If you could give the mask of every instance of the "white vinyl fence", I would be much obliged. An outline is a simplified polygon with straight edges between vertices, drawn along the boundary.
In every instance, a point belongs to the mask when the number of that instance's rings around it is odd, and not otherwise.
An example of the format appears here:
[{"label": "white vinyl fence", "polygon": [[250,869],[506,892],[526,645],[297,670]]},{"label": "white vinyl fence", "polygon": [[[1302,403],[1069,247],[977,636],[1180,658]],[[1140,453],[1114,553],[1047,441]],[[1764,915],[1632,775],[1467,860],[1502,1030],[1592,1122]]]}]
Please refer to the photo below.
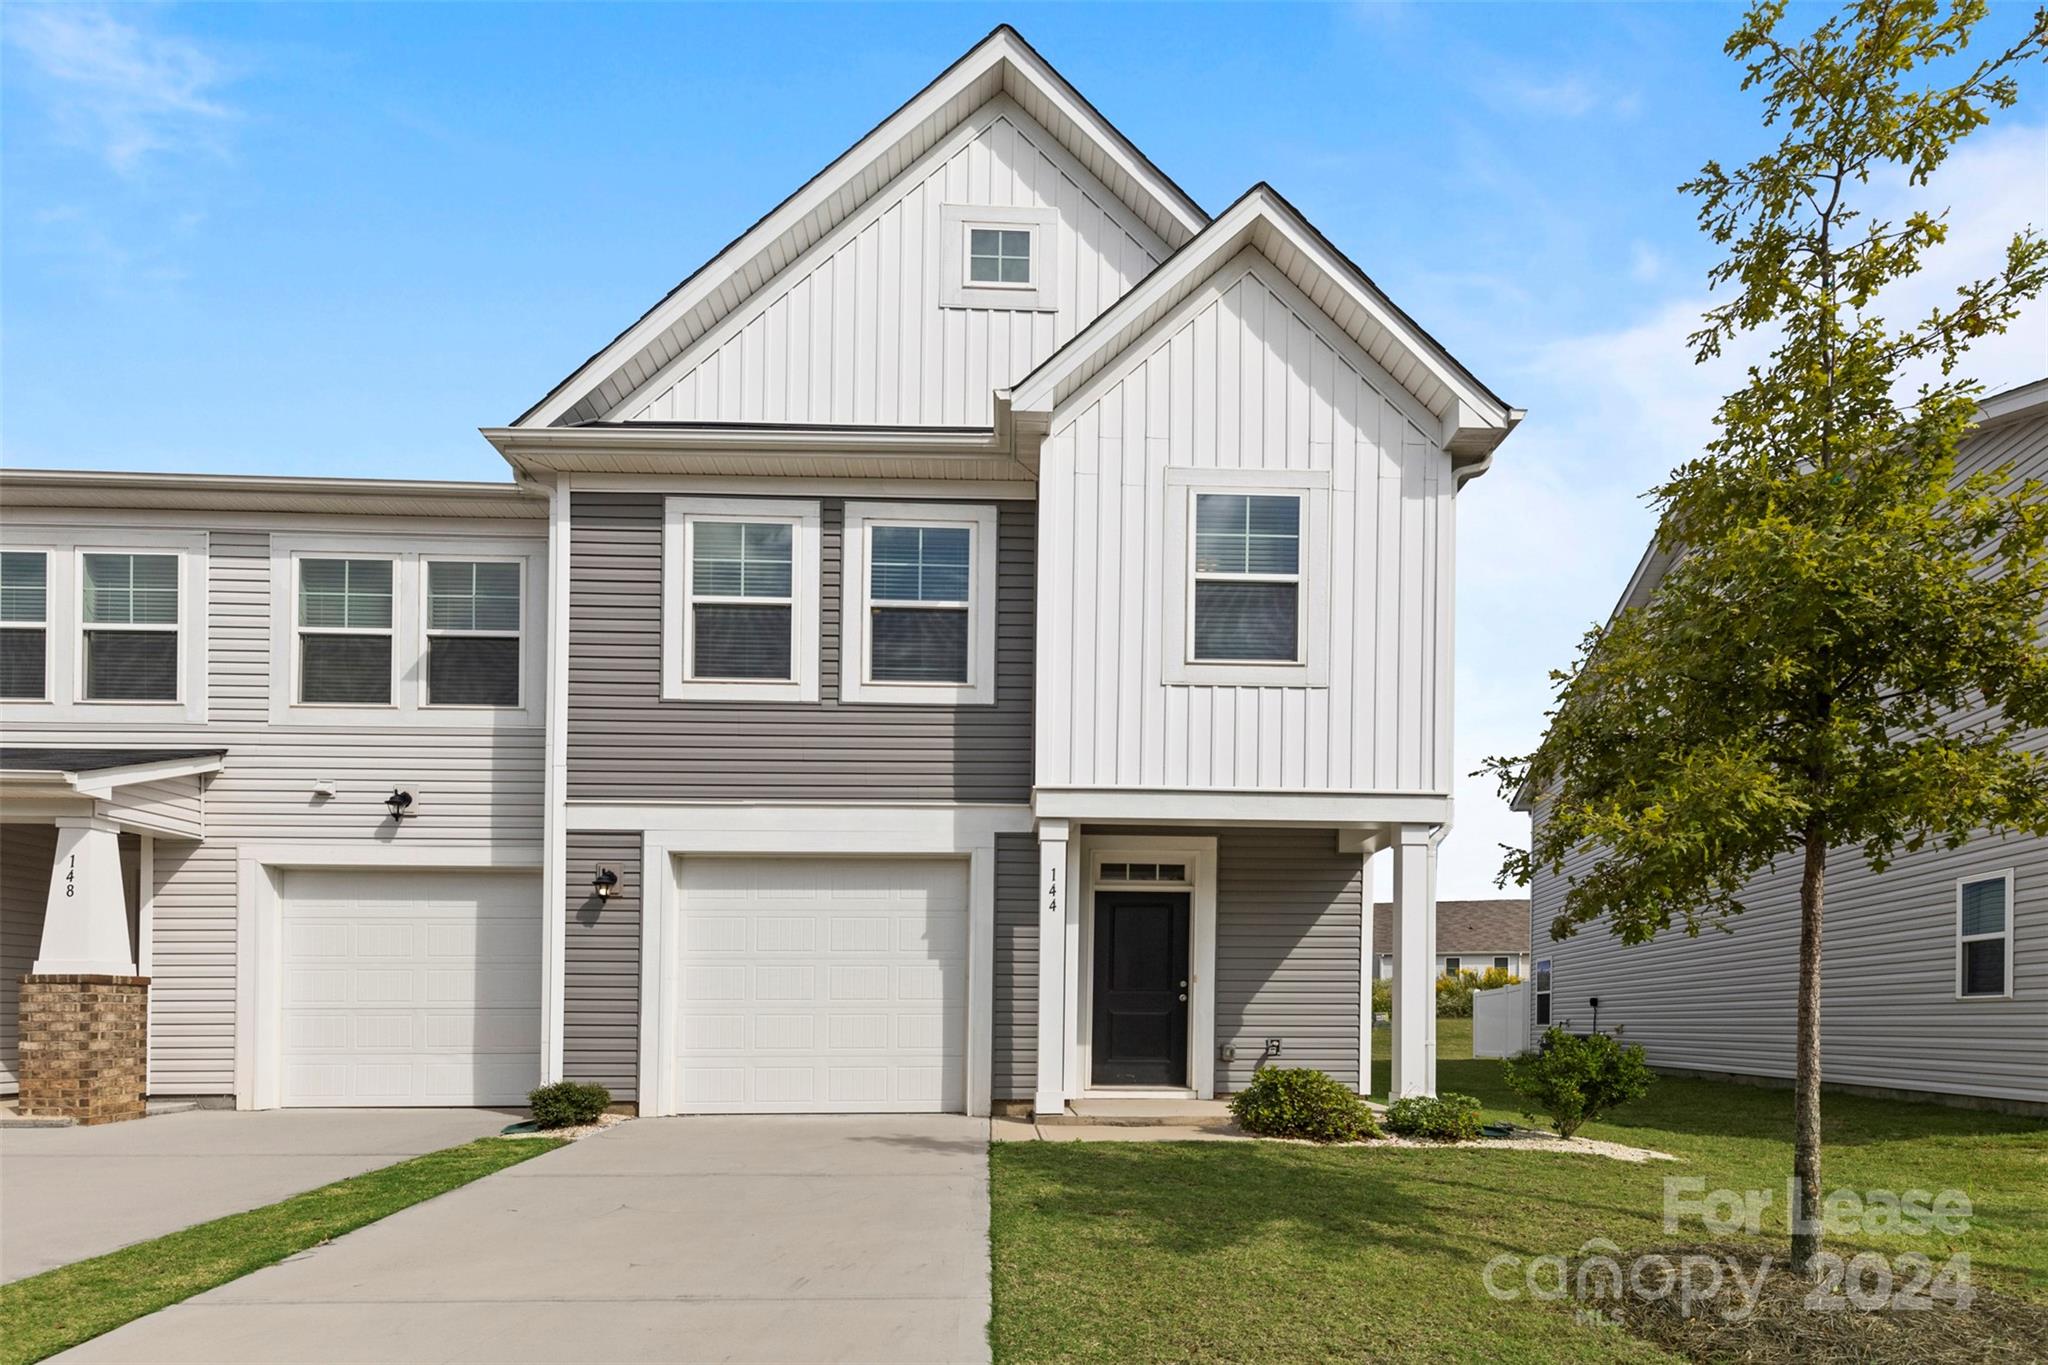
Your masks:
[{"label": "white vinyl fence", "polygon": [[1504,1058],[1527,1050],[1530,1046],[1530,1016],[1529,985],[1525,982],[1489,990],[1476,991],[1473,996],[1473,1054],[1479,1058]]}]

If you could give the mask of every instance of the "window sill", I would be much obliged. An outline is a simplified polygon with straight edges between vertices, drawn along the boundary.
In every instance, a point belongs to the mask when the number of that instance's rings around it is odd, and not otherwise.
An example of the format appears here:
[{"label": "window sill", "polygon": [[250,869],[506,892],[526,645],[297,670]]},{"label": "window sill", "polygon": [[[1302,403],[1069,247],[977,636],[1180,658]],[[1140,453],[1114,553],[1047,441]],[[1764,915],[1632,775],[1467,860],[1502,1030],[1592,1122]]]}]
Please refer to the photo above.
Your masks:
[{"label": "window sill", "polygon": [[814,703],[820,699],[815,684],[799,681],[745,681],[723,682],[689,680],[672,683],[663,690],[663,702],[730,703],[751,702]]},{"label": "window sill", "polygon": [[987,684],[868,682],[842,677],[840,701],[847,704],[872,704],[918,706],[992,705],[995,701],[993,685]]},{"label": "window sill", "polygon": [[1239,663],[1203,662],[1169,659],[1164,666],[1162,681],[1167,685],[1316,688],[1328,688],[1327,669],[1313,662],[1288,664],[1243,662]]}]

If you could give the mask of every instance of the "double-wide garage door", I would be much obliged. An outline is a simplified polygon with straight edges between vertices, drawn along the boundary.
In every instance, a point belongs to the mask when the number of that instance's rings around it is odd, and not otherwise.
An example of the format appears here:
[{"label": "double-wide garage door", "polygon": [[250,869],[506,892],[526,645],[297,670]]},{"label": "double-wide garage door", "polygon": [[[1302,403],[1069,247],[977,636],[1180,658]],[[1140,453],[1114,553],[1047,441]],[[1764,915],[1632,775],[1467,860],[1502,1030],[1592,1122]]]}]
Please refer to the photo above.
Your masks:
[{"label": "double-wide garage door", "polygon": [[520,1105],[539,1080],[541,911],[540,878],[530,873],[323,870],[287,872],[283,884],[281,1100],[286,1106]]},{"label": "double-wide garage door", "polygon": [[679,1095],[685,1112],[944,1112],[964,1109],[969,878],[965,861],[867,858],[754,858],[685,856],[681,861]]}]

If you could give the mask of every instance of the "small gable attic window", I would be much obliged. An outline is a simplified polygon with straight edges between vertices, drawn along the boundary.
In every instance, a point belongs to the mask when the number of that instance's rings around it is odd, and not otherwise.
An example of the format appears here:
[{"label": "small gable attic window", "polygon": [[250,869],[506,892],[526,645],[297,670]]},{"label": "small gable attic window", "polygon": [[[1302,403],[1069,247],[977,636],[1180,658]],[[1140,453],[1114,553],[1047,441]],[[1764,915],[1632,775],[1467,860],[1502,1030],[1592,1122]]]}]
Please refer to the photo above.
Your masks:
[{"label": "small gable attic window", "polygon": [[969,227],[968,283],[980,286],[1028,288],[1034,283],[1032,265],[1033,231],[1026,227],[1011,228]]}]

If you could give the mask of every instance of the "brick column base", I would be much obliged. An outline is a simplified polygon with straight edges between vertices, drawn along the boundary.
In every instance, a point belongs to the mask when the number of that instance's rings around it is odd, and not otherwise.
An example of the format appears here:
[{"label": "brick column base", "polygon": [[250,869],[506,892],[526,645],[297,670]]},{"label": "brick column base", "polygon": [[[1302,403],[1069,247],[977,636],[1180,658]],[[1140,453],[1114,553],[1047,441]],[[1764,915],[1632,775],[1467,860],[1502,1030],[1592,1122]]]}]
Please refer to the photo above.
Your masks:
[{"label": "brick column base", "polygon": [[23,1115],[70,1117],[87,1126],[145,1116],[147,1003],[149,978],[139,976],[30,974],[21,978],[18,1106]]}]

